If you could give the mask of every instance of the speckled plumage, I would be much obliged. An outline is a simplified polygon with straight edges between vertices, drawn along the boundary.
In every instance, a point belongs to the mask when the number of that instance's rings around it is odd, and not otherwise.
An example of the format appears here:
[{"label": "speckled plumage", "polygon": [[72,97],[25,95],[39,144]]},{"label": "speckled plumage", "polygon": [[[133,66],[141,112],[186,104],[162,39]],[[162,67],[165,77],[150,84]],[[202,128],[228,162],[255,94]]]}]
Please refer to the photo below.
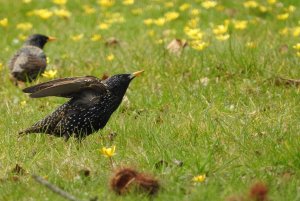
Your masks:
[{"label": "speckled plumage", "polygon": [[24,82],[29,81],[29,82],[37,78],[38,75],[43,73],[45,71],[47,64],[46,56],[43,50],[44,45],[49,41],[50,37],[38,34],[34,34],[29,37],[26,41],[21,49],[17,51],[17,52],[11,59],[8,64],[12,77],[15,81],[19,81]]},{"label": "speckled plumage", "polygon": [[83,138],[92,133],[101,129],[105,126],[113,112],[118,108],[127,89],[131,81],[136,76],[133,74],[118,74],[120,75],[115,75],[103,81],[95,77],[90,76],[84,77],[66,78],[55,80],[24,89],[24,93],[30,93],[30,96],[34,98],[50,96],[71,97],[69,101],[57,108],[54,112],[24,131],[19,133],[45,133],[61,137],[65,137],[67,140],[72,134],[77,138]]}]

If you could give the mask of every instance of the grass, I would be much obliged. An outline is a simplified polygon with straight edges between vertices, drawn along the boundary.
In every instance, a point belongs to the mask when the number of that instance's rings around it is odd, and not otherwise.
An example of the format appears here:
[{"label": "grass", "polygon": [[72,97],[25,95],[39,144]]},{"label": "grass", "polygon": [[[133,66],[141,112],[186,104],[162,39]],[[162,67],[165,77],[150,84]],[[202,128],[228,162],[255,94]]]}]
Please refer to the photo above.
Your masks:
[{"label": "grass", "polygon": [[[42,8],[54,9],[54,4],[50,1],[33,1],[27,5],[19,1],[8,1],[0,0],[0,19],[7,17],[9,22],[7,27],[0,27],[0,62],[4,65],[1,71],[0,100],[0,140],[0,200],[64,200],[32,180],[28,174],[16,176],[12,171],[17,163],[29,173],[34,173],[47,178],[51,182],[83,200],[96,196],[101,200],[148,200],[147,196],[133,193],[121,197],[113,193],[108,186],[112,173],[109,162],[98,150],[104,146],[116,145],[117,155],[113,158],[118,167],[129,166],[158,177],[162,187],[155,200],[223,200],[233,195],[248,196],[249,186],[258,181],[264,182],[268,187],[270,200],[300,200],[300,194],[300,141],[299,137],[300,123],[300,94],[299,87],[281,85],[277,86],[271,79],[277,76],[300,78],[299,59],[293,46],[300,42],[298,37],[293,36],[293,29],[299,25],[300,3],[296,0],[288,0],[269,6],[273,9],[263,14],[254,9],[248,9],[243,6],[243,1],[217,1],[225,9],[218,12],[216,8],[207,10],[202,7],[200,1],[174,1],[174,6],[168,8],[164,1],[136,1],[134,5],[124,6],[120,2],[111,8],[101,10],[94,1],[69,1],[65,7],[73,14],[68,20],[53,16],[47,20],[25,15],[29,11]],[[127,91],[128,102],[122,104],[114,114],[104,129],[88,137],[80,144],[74,138],[68,141],[43,134],[33,134],[18,139],[18,132],[47,115],[66,100],[62,98],[53,98],[31,99],[24,94],[9,81],[9,72],[5,64],[22,43],[19,38],[19,34],[28,35],[32,33],[41,33],[55,36],[60,40],[46,45],[45,51],[50,60],[48,69],[58,69],[57,77],[92,75],[100,77],[106,71],[109,75],[145,69],[144,75],[134,80]],[[179,58],[170,54],[163,48],[173,37],[188,38],[184,33],[183,28],[190,17],[189,12],[193,8],[201,9],[199,26],[206,33],[205,40],[209,42],[209,46],[201,52],[188,47]],[[210,25],[222,24],[235,11],[233,19],[249,20],[246,30],[236,30],[230,25],[230,38],[225,41],[216,41]],[[192,8],[181,13],[179,18],[162,26],[147,26],[142,23],[145,18],[157,18],[167,11],[176,11],[185,2],[191,3]],[[107,30],[98,30],[97,25],[104,20],[106,12],[120,12],[126,21],[122,23],[115,23]],[[286,20],[280,21],[275,18],[290,5],[294,5],[297,10]],[[110,48],[104,45],[105,40],[113,36],[119,39],[123,42],[122,47]],[[182,161],[183,167],[170,166],[156,169],[155,163],[163,160],[171,164],[174,159]],[[29,21],[34,27],[28,31],[16,30],[16,24]],[[196,185],[190,180],[198,174],[206,174],[207,178],[205,182]],[[84,3],[96,8],[96,13],[87,16],[81,8]],[[162,44],[156,44],[167,29],[176,30],[176,34],[166,36]],[[96,42],[90,41],[89,37],[96,32],[102,35],[102,39]],[[90,169],[91,175],[87,178],[79,176],[78,172],[83,169]],[[71,41],[70,36],[84,33],[83,40]],[[283,36],[277,33],[285,27],[289,28],[289,34]],[[134,15],[130,12],[134,8],[142,8],[142,14]],[[117,136],[113,142],[106,137],[112,132],[116,132]],[[256,44],[256,48],[248,48],[244,45],[250,40]],[[108,62],[107,57],[111,52],[115,56],[114,60]],[[207,86],[202,85],[201,78],[209,78]],[[156,34],[152,37],[146,33],[152,29]],[[36,83],[49,80],[41,77]],[[266,1],[256,1],[266,5]]]}]

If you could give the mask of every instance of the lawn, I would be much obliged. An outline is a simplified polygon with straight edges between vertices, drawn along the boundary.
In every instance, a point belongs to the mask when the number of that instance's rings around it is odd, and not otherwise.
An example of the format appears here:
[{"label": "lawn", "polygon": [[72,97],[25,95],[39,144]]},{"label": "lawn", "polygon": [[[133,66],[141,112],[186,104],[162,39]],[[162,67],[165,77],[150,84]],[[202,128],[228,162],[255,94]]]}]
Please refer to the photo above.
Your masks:
[{"label": "lawn", "polygon": [[[199,0],[180,0],[168,1],[158,0],[144,1],[69,0],[65,2],[61,0],[0,0],[0,74],[1,78],[0,91],[0,200],[65,200],[33,180],[30,175],[37,174],[81,200],[88,200],[97,196],[99,200],[150,200],[146,193],[132,192],[119,196],[110,189],[110,180],[114,172],[121,167],[130,167],[158,179],[161,187],[153,200],[246,200],[253,195],[249,192],[252,185],[258,182],[266,186],[268,199],[275,201],[300,200],[300,86],[276,81],[276,77],[300,79],[300,0],[262,0],[258,1],[230,0],[209,1]],[[33,83],[26,83],[25,86],[63,77],[91,75],[101,77],[105,74],[112,75],[145,69],[144,73],[132,82],[126,94],[126,99],[112,116],[105,128],[89,136],[80,143],[73,138],[66,142],[61,138],[40,134],[35,134],[19,137],[17,132],[28,127],[48,114],[67,100],[54,97],[31,99],[18,88],[10,82],[7,61],[21,46],[25,38],[33,32],[56,37],[57,41],[46,44],[44,50],[49,59],[47,70],[53,70],[54,74],[41,77]],[[188,45],[174,54],[165,47],[175,38],[187,41]],[[112,157],[115,167],[111,167],[110,160],[101,154],[100,149],[116,145],[116,154]],[[204,181],[193,181],[197,175],[205,176]],[[106,42],[113,37],[118,40],[116,45]],[[22,171],[15,171],[16,164],[22,167]],[[81,174],[85,170],[89,172],[88,177]],[[182,165],[175,164],[174,160],[182,162]],[[113,138],[109,137],[113,133],[117,135]]]}]

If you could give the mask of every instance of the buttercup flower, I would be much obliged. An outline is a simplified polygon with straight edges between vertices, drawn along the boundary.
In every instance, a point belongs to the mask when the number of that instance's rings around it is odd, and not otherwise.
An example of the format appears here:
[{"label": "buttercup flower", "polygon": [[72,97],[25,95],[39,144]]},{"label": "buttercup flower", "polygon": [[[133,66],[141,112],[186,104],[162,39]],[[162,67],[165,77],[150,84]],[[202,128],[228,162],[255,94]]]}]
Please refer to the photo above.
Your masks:
[{"label": "buttercup flower", "polygon": [[206,179],[206,175],[204,174],[200,175],[198,175],[194,177],[193,177],[192,181],[194,182],[201,183],[205,181]]},{"label": "buttercup flower", "polygon": [[85,34],[77,34],[79,35],[75,35],[71,36],[71,39],[74,41],[78,41],[82,39],[84,35]]},{"label": "buttercup flower", "polygon": [[165,24],[166,20],[165,18],[159,18],[155,20],[154,19],[154,24],[158,26],[163,26]]},{"label": "buttercup flower", "polygon": [[100,150],[100,151],[103,156],[106,157],[110,158],[116,154],[115,152],[116,146],[113,146],[108,148],[104,147]]},{"label": "buttercup flower", "polygon": [[289,17],[289,13],[285,13],[277,15],[277,19],[280,20],[285,20]]},{"label": "buttercup flower", "polygon": [[185,4],[182,4],[179,8],[180,11],[184,11],[190,8],[191,5],[187,3],[183,3]]},{"label": "buttercup flower", "polygon": [[45,71],[42,75],[43,77],[50,78],[51,79],[55,77],[57,73],[57,70],[49,70]]},{"label": "buttercup flower", "polygon": [[293,48],[299,51],[300,51],[300,43],[297,43],[297,44],[293,46]]},{"label": "buttercup flower", "polygon": [[114,60],[115,56],[113,54],[109,54],[106,59],[109,61],[110,61]]},{"label": "buttercup flower", "polygon": [[101,35],[97,34],[93,34],[91,37],[91,41],[99,41],[101,39]]},{"label": "buttercup flower", "polygon": [[57,9],[59,10],[54,10],[54,14],[57,16],[64,18],[70,18],[71,14],[68,10],[64,9]]},{"label": "buttercup flower", "polygon": [[194,40],[196,41],[191,41],[190,44],[193,49],[200,51],[204,50],[207,46],[208,47],[209,44],[206,42],[205,42],[198,40]]},{"label": "buttercup flower", "polygon": [[246,47],[252,49],[256,47],[256,44],[253,42],[247,42],[246,45]]},{"label": "buttercup flower", "polygon": [[4,18],[0,20],[0,26],[5,27],[7,27],[8,23],[8,19],[6,18]]},{"label": "buttercup flower", "polygon": [[25,22],[24,23],[20,23],[16,25],[16,29],[22,30],[23,31],[27,31],[31,29],[33,28],[31,27],[33,27],[31,23]]},{"label": "buttercup flower", "polygon": [[105,7],[110,7],[114,5],[115,3],[115,1],[113,0],[98,0],[98,2],[97,2],[100,6]]},{"label": "buttercup flower", "polygon": [[165,12],[165,16],[164,14],[166,21],[171,21],[177,19],[179,17],[179,13],[175,12],[167,12],[166,14]]},{"label": "buttercup flower", "polygon": [[245,3],[244,1],[244,5],[243,3],[244,7],[249,8],[255,8],[259,6],[259,4],[255,1],[246,1]]},{"label": "buttercup flower", "polygon": [[154,20],[150,18],[146,19],[143,21],[145,25],[150,25],[154,23]]},{"label": "buttercup flower", "polygon": [[130,5],[134,4],[134,0],[123,0],[123,4],[126,5]]},{"label": "buttercup flower", "polygon": [[222,35],[217,35],[216,38],[217,40],[222,41],[228,40],[230,37],[230,35],[228,34],[220,34]]},{"label": "buttercup flower", "polygon": [[217,2],[215,1],[205,0],[207,1],[202,2],[201,6],[202,4],[202,8],[203,7],[206,9],[212,8],[216,6],[217,4]]},{"label": "buttercup flower", "polygon": [[52,0],[53,3],[59,5],[65,5],[67,2],[67,0]]},{"label": "buttercup flower", "polygon": [[213,29],[213,33],[217,35],[226,33],[228,29],[228,27],[224,25],[218,25],[217,27]]},{"label": "buttercup flower", "polygon": [[91,14],[96,12],[96,9],[88,5],[83,5],[83,7],[82,7],[86,15],[87,14]]},{"label": "buttercup flower", "polygon": [[248,22],[244,20],[242,21],[235,21],[233,22],[235,30],[236,29],[241,30],[246,29]]},{"label": "buttercup flower", "polygon": [[108,29],[110,26],[109,24],[105,23],[100,23],[98,26],[99,29],[104,30]]}]

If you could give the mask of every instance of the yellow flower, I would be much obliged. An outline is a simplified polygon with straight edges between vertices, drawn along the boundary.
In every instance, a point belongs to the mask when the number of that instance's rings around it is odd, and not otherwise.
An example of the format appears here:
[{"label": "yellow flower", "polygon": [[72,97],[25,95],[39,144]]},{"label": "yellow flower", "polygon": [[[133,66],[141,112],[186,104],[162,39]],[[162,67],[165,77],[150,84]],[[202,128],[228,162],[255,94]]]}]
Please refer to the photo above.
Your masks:
[{"label": "yellow flower", "polygon": [[236,29],[237,29],[241,30],[246,29],[248,22],[244,20],[242,21],[235,21],[233,22],[235,30]]},{"label": "yellow flower", "polygon": [[172,2],[167,2],[164,4],[166,8],[169,8],[174,7],[174,3]]},{"label": "yellow flower", "polygon": [[67,2],[67,0],[52,0],[53,3],[59,5],[65,5]]},{"label": "yellow flower", "polygon": [[267,12],[268,10],[268,8],[264,6],[260,5],[259,7],[259,11],[263,13]]},{"label": "yellow flower", "polygon": [[148,36],[153,37],[155,35],[155,31],[154,30],[150,30],[148,31],[147,32]]},{"label": "yellow flower", "polygon": [[115,3],[115,1],[113,0],[98,0],[98,2],[97,2],[100,6],[105,7],[110,7],[114,5]]},{"label": "yellow flower", "polygon": [[77,34],[79,35],[75,35],[71,36],[71,39],[74,41],[78,41],[82,39],[84,35],[85,34]]},{"label": "yellow flower", "polygon": [[88,5],[83,5],[83,7],[82,7],[85,13],[87,14],[91,14],[96,12],[96,9]]},{"label": "yellow flower", "polygon": [[200,13],[199,9],[192,9],[191,11],[191,15],[194,16],[196,16],[200,14]]},{"label": "yellow flower", "polygon": [[166,21],[171,21],[177,19],[179,17],[179,13],[177,12],[167,12],[166,14],[165,12],[165,16],[164,14]]},{"label": "yellow flower", "polygon": [[57,9],[59,10],[54,10],[54,14],[57,16],[64,18],[70,18],[71,14],[68,10],[64,9]]},{"label": "yellow flower", "polygon": [[154,24],[156,24],[158,26],[163,26],[165,24],[166,20],[167,19],[160,17],[162,18],[159,18],[155,20],[154,19]]},{"label": "yellow flower", "polygon": [[154,22],[154,20],[150,18],[146,19],[143,21],[145,25],[152,25]]},{"label": "yellow flower", "polygon": [[28,103],[24,100],[20,102],[20,105],[23,107]]},{"label": "yellow flower", "polygon": [[272,5],[273,4],[275,4],[277,0],[267,0],[268,3]]},{"label": "yellow flower", "polygon": [[46,62],[48,65],[51,61],[52,60],[48,57],[46,57]]},{"label": "yellow flower", "polygon": [[296,7],[292,5],[289,5],[289,7],[287,9],[288,12],[293,13],[296,9]]},{"label": "yellow flower", "polygon": [[134,4],[134,0],[123,0],[123,4],[126,5],[130,5]]},{"label": "yellow flower", "polygon": [[228,27],[224,25],[217,25],[217,27],[213,29],[213,33],[217,35],[226,33],[228,29]]},{"label": "yellow flower", "polygon": [[2,70],[3,66],[3,65],[0,61],[0,72]]},{"label": "yellow flower", "polygon": [[21,41],[25,41],[27,38],[27,36],[23,34],[19,34],[18,37]]},{"label": "yellow flower", "polygon": [[93,34],[91,37],[91,41],[95,41],[93,42],[101,40],[101,35],[97,34]]},{"label": "yellow flower", "polygon": [[206,42],[204,42],[200,40],[194,40],[196,41],[191,41],[191,42],[190,44],[193,49],[200,51],[204,50],[207,46],[208,47],[209,44]]},{"label": "yellow flower", "polygon": [[256,47],[256,44],[253,42],[247,42],[246,45],[246,47],[251,49]]},{"label": "yellow flower", "polygon": [[202,4],[202,8],[203,7],[206,9],[212,8],[216,6],[217,4],[217,2],[215,1],[205,0],[207,1],[202,2],[201,6]]},{"label": "yellow flower", "polygon": [[106,23],[100,23],[98,26],[98,28],[102,30],[106,30],[109,29],[110,25]]},{"label": "yellow flower", "polygon": [[131,12],[133,15],[141,15],[143,12],[144,11],[140,8],[135,8],[137,9],[132,9]]},{"label": "yellow flower", "polygon": [[33,28],[31,27],[33,27],[31,23],[25,22],[24,23],[20,23],[16,25],[16,29],[22,30],[23,31],[27,31],[31,29]]},{"label": "yellow flower", "polygon": [[115,57],[112,53],[108,55],[106,59],[109,61],[115,60],[114,59]]},{"label": "yellow flower", "polygon": [[57,70],[49,70],[45,71],[42,75],[43,77],[50,78],[51,79],[55,77],[57,73]]},{"label": "yellow flower", "polygon": [[204,33],[198,28],[196,28],[192,29],[187,27],[188,28],[184,28],[186,29],[184,30],[187,36],[190,38],[197,40],[201,40],[203,37]]},{"label": "yellow flower", "polygon": [[285,20],[289,17],[289,13],[285,13],[277,15],[277,19],[280,20]]},{"label": "yellow flower", "polygon": [[22,2],[27,4],[31,3],[32,0],[22,0]]},{"label": "yellow flower", "polygon": [[300,43],[298,43],[292,47],[298,51],[300,51]]},{"label": "yellow flower", "polygon": [[4,18],[0,20],[0,26],[5,27],[7,27],[8,23],[8,19],[6,18]]},{"label": "yellow flower", "polygon": [[230,37],[230,35],[228,34],[220,34],[222,35],[217,35],[216,38],[217,40],[222,41],[228,40]]},{"label": "yellow flower", "polygon": [[206,179],[206,175],[204,174],[200,175],[198,175],[194,177],[193,177],[192,181],[194,182],[201,183],[205,181]]},{"label": "yellow flower", "polygon": [[47,19],[51,17],[53,14],[52,12],[47,9],[39,9],[35,10],[31,11],[33,12],[29,12],[29,15],[35,15],[43,19]]},{"label": "yellow flower", "polygon": [[101,154],[105,157],[106,157],[110,158],[116,154],[115,152],[116,146],[113,146],[109,148],[104,147],[101,149],[100,150]]},{"label": "yellow flower", "polygon": [[300,52],[299,50],[296,54],[299,58],[300,56]]},{"label": "yellow flower", "polygon": [[288,34],[289,29],[286,27],[284,28],[280,30],[279,29],[279,34],[283,36],[289,35]]},{"label": "yellow flower", "polygon": [[199,22],[199,18],[197,17],[198,18],[193,18],[188,21],[187,23],[188,27],[192,28],[196,28],[197,27]]},{"label": "yellow flower", "polygon": [[187,3],[183,3],[185,4],[182,4],[179,8],[180,11],[184,11],[190,8],[191,5]]},{"label": "yellow flower", "polygon": [[245,3],[244,1],[244,5],[243,3],[244,7],[249,8],[254,8],[258,7],[259,4],[255,1],[246,1]]},{"label": "yellow flower", "polygon": [[293,28],[293,35],[294,37],[298,37],[300,34],[300,26]]}]

